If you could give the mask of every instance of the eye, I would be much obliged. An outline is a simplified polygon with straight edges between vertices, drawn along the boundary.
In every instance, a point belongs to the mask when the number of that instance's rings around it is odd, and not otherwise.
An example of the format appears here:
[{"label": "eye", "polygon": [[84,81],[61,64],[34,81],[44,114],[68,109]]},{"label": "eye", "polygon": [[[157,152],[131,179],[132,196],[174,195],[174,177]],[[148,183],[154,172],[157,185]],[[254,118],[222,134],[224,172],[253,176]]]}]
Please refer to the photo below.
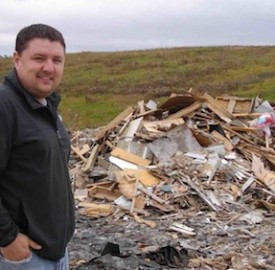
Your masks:
[{"label": "eye", "polygon": [[43,60],[43,58],[38,56],[34,57],[34,60],[38,62],[42,62]]},{"label": "eye", "polygon": [[62,61],[61,59],[60,59],[54,59],[53,62],[58,64],[63,62]]}]

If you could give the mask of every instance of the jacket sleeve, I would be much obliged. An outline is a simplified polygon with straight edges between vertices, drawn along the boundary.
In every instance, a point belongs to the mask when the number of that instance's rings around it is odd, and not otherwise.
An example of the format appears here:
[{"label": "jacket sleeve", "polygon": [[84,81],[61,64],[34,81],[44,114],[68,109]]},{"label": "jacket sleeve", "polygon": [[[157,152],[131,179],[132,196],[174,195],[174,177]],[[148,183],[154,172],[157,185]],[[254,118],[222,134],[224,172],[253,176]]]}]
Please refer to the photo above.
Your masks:
[{"label": "jacket sleeve", "polygon": [[2,195],[1,197],[2,192],[1,187],[3,190],[3,180],[11,151],[12,139],[13,137],[12,132],[13,128],[11,113],[8,109],[8,105],[3,102],[0,96],[0,247],[6,246],[12,242],[16,237],[18,233],[18,228],[11,219],[10,215],[6,209],[3,204]]}]

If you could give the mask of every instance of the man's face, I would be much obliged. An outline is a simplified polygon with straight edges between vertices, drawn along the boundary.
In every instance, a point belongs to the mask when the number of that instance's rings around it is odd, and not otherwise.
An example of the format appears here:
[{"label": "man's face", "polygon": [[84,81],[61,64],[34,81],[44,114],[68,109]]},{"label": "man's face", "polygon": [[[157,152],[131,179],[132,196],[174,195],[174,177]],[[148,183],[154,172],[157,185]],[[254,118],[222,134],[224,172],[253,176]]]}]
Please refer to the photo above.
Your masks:
[{"label": "man's face", "polygon": [[16,52],[14,53],[13,58],[14,65],[21,83],[28,92],[36,98],[39,99],[44,98],[50,95],[56,88],[60,84],[63,74],[65,58],[65,54],[63,46],[59,42],[55,41],[53,42],[47,39],[36,38],[29,41],[26,48],[20,55]]}]

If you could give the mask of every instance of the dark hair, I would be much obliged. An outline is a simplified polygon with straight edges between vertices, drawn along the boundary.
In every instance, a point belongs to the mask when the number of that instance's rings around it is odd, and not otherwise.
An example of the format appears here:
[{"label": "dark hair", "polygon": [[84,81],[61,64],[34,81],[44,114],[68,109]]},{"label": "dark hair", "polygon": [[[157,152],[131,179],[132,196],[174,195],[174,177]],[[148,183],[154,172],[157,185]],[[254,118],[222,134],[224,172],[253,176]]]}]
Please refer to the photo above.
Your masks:
[{"label": "dark hair", "polygon": [[64,39],[62,35],[59,31],[52,27],[44,24],[34,24],[29,26],[28,26],[21,29],[16,38],[15,50],[16,50],[18,54],[20,54],[25,50],[27,46],[29,41],[35,38],[48,39],[51,41],[58,41],[63,47],[65,51],[66,45]]}]

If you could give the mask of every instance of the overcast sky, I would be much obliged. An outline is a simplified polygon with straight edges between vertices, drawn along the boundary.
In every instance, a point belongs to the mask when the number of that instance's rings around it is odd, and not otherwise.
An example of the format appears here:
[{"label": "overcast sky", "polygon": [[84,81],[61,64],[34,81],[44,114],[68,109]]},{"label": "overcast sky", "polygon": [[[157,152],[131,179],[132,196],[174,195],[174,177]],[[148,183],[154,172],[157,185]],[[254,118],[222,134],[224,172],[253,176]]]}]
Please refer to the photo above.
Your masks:
[{"label": "overcast sky", "polygon": [[25,26],[35,23],[44,23],[55,27],[63,33],[67,46],[67,52],[96,51],[112,51],[189,46],[232,45],[275,45],[275,0],[269,0],[45,0],[41,1],[35,0],[0,0],[0,55],[13,55],[15,38],[18,31]]}]

